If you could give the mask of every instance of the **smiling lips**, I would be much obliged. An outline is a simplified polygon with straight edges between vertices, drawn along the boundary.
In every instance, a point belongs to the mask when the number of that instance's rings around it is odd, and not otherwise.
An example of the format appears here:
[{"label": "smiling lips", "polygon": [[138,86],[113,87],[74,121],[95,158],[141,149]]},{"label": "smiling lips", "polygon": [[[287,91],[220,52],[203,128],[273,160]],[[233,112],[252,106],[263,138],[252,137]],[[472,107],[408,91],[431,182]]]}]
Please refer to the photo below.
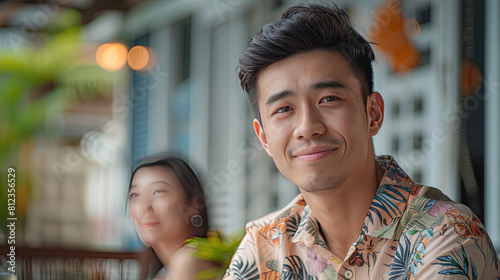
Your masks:
[{"label": "smiling lips", "polygon": [[145,221],[147,222],[142,222],[139,224],[143,227],[151,227],[155,226],[159,224],[159,222],[151,221]]},{"label": "smiling lips", "polygon": [[330,154],[336,150],[336,148],[326,147],[312,147],[314,148],[310,148],[304,149],[294,154],[293,156],[298,159],[306,161],[313,161],[318,160]]}]

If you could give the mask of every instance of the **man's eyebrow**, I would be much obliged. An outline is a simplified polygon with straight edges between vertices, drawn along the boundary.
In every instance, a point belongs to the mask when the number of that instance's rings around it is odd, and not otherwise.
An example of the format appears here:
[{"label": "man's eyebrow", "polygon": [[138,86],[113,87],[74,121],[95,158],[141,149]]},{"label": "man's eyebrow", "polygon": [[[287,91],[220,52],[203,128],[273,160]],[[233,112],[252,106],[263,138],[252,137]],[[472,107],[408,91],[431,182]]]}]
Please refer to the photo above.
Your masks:
[{"label": "man's eyebrow", "polygon": [[312,85],[311,88],[314,89],[334,88],[345,88],[345,86],[341,83],[334,80],[328,80],[324,81],[321,81]]},{"label": "man's eyebrow", "polygon": [[265,104],[266,106],[270,105],[275,102],[286,97],[294,95],[293,94],[293,92],[289,90],[284,90],[279,92],[271,94],[268,99],[267,99]]},{"label": "man's eyebrow", "polygon": [[[324,81],[321,81],[316,83],[311,86],[312,89],[336,88],[345,88],[345,86],[341,83],[334,80],[328,80]],[[282,90],[284,91],[277,92],[270,95],[265,104],[267,106],[279,100],[294,95],[293,91],[287,90]]]}]

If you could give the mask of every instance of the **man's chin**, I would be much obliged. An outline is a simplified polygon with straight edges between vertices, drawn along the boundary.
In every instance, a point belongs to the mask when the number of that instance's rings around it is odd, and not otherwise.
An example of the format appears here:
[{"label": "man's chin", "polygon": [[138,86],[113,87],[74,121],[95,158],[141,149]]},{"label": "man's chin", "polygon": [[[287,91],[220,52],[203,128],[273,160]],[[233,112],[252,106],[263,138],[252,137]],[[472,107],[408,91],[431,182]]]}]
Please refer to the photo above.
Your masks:
[{"label": "man's chin", "polygon": [[303,191],[311,193],[317,193],[327,191],[333,189],[339,184],[339,180],[331,176],[325,176],[320,174],[316,175],[310,174],[308,177],[299,184],[297,184],[299,188],[302,192]]}]

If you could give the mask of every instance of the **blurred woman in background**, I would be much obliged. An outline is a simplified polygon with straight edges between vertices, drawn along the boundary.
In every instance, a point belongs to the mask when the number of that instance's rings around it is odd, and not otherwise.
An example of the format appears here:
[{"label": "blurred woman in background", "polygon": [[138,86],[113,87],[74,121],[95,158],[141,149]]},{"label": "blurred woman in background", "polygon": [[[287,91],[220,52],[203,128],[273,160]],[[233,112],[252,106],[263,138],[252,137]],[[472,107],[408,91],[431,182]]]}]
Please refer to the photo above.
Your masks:
[{"label": "blurred woman in background", "polygon": [[156,275],[154,279],[194,279],[197,272],[218,266],[216,264],[198,259],[192,256],[193,249],[184,246],[187,239],[195,237],[206,237],[208,228],[208,218],[204,193],[199,179],[194,171],[184,160],[162,153],[149,156],[142,159],[132,172],[129,190],[129,211],[140,239],[146,245],[151,247],[161,263],[163,267]]}]

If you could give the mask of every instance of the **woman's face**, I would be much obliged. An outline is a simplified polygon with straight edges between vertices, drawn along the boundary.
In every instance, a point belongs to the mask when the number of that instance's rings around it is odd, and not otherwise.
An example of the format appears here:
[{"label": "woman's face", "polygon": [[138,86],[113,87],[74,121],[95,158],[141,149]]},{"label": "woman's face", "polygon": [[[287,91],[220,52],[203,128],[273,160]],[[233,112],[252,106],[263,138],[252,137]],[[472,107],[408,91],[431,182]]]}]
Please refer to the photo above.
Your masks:
[{"label": "woman's face", "polygon": [[190,223],[190,218],[194,213],[193,208],[187,201],[186,195],[182,186],[174,172],[170,168],[163,166],[153,166],[139,168],[133,177],[129,194],[129,211],[134,223],[139,236],[142,242],[148,245],[153,246],[160,243],[176,243],[183,242],[192,235],[192,227]]}]

